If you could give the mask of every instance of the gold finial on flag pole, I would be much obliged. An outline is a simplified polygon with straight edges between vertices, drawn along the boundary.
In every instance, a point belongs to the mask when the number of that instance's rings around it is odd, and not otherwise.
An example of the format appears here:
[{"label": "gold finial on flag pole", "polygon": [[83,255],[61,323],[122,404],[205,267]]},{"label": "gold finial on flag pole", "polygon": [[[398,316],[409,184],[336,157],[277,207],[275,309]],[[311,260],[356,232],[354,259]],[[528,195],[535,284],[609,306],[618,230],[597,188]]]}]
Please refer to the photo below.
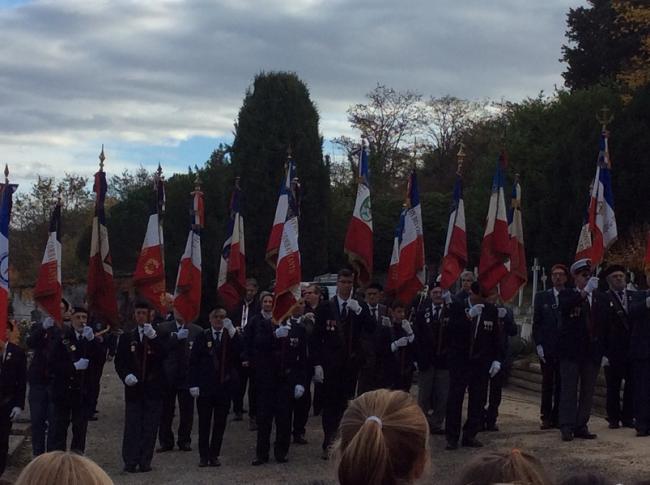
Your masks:
[{"label": "gold finial on flag pole", "polygon": [[596,114],[596,119],[601,123],[602,127],[602,131],[607,131],[607,124],[611,123],[614,118],[613,114],[611,114],[609,109],[607,106],[603,106],[599,111],[597,115]]},{"label": "gold finial on flag pole", "polygon": [[4,174],[5,176],[5,184],[9,185],[9,181],[8,179],[9,173],[8,164],[5,164]]},{"label": "gold finial on flag pole", "polygon": [[101,153],[100,151],[99,159],[100,163],[99,164],[99,168],[100,172],[103,172],[104,166],[104,162],[106,158],[104,152],[104,146],[102,143]]}]

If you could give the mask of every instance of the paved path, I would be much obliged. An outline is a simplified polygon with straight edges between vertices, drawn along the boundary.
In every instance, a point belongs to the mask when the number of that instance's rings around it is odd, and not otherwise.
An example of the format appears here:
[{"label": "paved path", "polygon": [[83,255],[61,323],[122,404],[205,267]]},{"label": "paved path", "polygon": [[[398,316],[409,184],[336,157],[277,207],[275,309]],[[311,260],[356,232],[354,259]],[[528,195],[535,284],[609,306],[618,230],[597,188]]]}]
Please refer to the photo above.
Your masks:
[{"label": "paved path", "polygon": [[[110,363],[106,368],[100,404],[100,421],[90,423],[87,456],[95,460],[107,471],[117,484],[197,484],[220,483],[253,485],[260,484],[290,483],[295,485],[314,483],[335,483],[335,471],[332,463],[320,459],[320,443],[322,436],[319,418],[310,418],[307,434],[308,445],[291,445],[288,463],[252,467],[250,463],[254,455],[255,433],[248,431],[248,422],[229,422],[224,439],[220,468],[198,468],[198,453],[196,449],[196,417],[192,452],[175,451],[156,455],[153,462],[153,471],[146,474],[126,474],[122,472],[121,449],[123,418],[123,389]],[[603,473],[620,483],[629,483],[650,477],[650,438],[635,438],[633,429],[609,430],[603,417],[592,417],[591,430],[599,435],[599,440],[561,443],[558,430],[540,431],[538,425],[538,408],[535,396],[508,389],[505,393],[499,420],[501,432],[479,434],[488,449],[510,449],[515,447],[527,450],[539,456],[552,473],[559,477],[580,470],[589,470]],[[468,458],[481,451],[462,449],[454,452],[444,451],[444,438],[435,436],[431,440],[431,467],[422,483],[449,483]],[[4,478],[13,479],[18,474],[20,462],[10,466]],[[16,461],[25,463],[30,459],[27,447]]]}]

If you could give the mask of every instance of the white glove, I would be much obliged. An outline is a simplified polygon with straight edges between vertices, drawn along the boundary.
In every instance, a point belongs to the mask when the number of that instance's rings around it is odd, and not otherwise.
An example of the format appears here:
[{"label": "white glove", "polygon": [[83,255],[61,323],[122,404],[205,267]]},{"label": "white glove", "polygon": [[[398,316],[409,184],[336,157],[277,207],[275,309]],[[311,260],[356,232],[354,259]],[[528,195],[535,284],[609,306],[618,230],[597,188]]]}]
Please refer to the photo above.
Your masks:
[{"label": "white glove", "polygon": [[232,322],[229,318],[225,318],[223,322],[223,326],[224,328],[228,333],[231,338],[235,335],[236,331],[236,330]]},{"label": "white glove", "polygon": [[147,338],[152,339],[156,338],[157,334],[155,330],[151,324],[149,323],[145,323],[143,327],[143,333]]},{"label": "white glove", "polygon": [[132,374],[129,374],[125,377],[124,382],[128,387],[131,387],[137,384],[138,382],[138,380],[136,376]]},{"label": "white glove", "polygon": [[408,337],[401,337],[395,341],[391,344],[391,348],[392,352],[396,352],[399,348],[407,346],[409,342]]},{"label": "white glove", "polygon": [[89,341],[92,341],[94,338],[94,333],[91,327],[90,327],[86,325],[83,329],[82,334],[83,338],[84,338]]},{"label": "white glove", "polygon": [[412,327],[410,322],[408,320],[404,319],[402,322],[402,328],[408,336],[412,335],[413,333]]},{"label": "white glove", "polygon": [[85,358],[80,358],[80,359],[73,363],[74,366],[77,371],[85,370],[87,369],[89,364],[89,360]]},{"label": "white glove", "polygon": [[584,286],[584,291],[589,294],[591,294],[594,290],[598,288],[599,283],[599,279],[597,277],[593,276],[588,280],[588,281],[585,287]]},{"label": "white glove", "polygon": [[294,389],[294,397],[296,400],[301,398],[304,395],[305,389],[302,385],[298,384],[297,384]]},{"label": "white glove", "polygon": [[489,370],[489,374],[490,378],[493,378],[501,369],[501,363],[498,361],[493,361],[491,365]]},{"label": "white glove", "polygon": [[451,293],[447,290],[445,290],[442,295],[442,297],[445,303],[449,305],[452,304],[453,301]]},{"label": "white glove", "polygon": [[16,421],[20,416],[22,412],[22,409],[19,407],[13,407],[10,413],[10,417],[9,415],[11,421]]},{"label": "white glove", "polygon": [[382,322],[382,326],[387,327],[391,327],[392,325],[392,323],[389,317],[383,316],[381,322]]},{"label": "white glove", "polygon": [[351,298],[347,300],[347,309],[353,312],[358,315],[361,313],[362,309],[357,300]]},{"label": "white glove", "polygon": [[200,391],[199,387],[191,387],[190,389],[189,387],[190,396],[191,394],[192,398],[196,398],[199,397],[200,393]]},{"label": "white glove", "polygon": [[312,321],[313,322],[315,321],[315,317],[314,313],[310,312],[309,312],[304,315],[304,318]]},{"label": "white glove", "polygon": [[288,321],[286,325],[281,325],[275,330],[275,334],[276,338],[287,338],[291,329],[291,325]]},{"label": "white glove", "polygon": [[324,381],[324,373],[323,368],[321,365],[318,365],[314,366],[314,372],[313,381],[316,383],[323,383]]},{"label": "white glove", "polygon": [[54,321],[51,317],[47,317],[43,320],[42,324],[42,328],[46,330],[54,326]]},{"label": "white glove", "polygon": [[539,358],[539,359],[542,363],[546,363],[543,346],[541,345],[537,345],[536,348],[537,354]]},{"label": "white glove", "polygon": [[183,340],[188,338],[189,336],[189,329],[185,328],[180,328],[176,333],[175,331],[177,340]]},{"label": "white glove", "polygon": [[505,318],[507,315],[507,309],[502,307],[498,308],[498,317],[501,319]]},{"label": "white glove", "polygon": [[471,318],[474,318],[480,315],[481,315],[482,312],[485,305],[483,304],[476,304],[470,308],[468,313]]},{"label": "white glove", "polygon": [[610,365],[610,363],[609,359],[605,356],[603,356],[601,360],[601,365],[602,367],[606,367]]}]

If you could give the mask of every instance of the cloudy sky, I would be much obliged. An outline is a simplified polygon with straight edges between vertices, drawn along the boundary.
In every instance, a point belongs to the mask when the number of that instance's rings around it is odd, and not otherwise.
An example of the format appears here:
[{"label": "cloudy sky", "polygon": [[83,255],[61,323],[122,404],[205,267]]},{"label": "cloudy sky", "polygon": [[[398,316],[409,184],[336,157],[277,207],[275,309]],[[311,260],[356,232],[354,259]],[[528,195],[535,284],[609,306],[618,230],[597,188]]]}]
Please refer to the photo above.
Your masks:
[{"label": "cloudy sky", "polygon": [[233,124],[245,92],[257,72],[267,70],[294,70],[308,85],[321,114],[321,130],[325,138],[351,133],[345,117],[347,107],[362,100],[378,82],[400,90],[412,89],[430,97],[451,94],[462,98],[518,100],[562,85],[560,58],[568,9],[587,3],[579,0],[256,0],[0,0],[0,161],[9,163],[13,179],[28,185],[39,175],[56,175],[68,171],[93,174],[102,142],[106,147],[108,173],[143,165],[151,169],[161,162],[167,175],[206,160],[219,141],[232,141]]}]

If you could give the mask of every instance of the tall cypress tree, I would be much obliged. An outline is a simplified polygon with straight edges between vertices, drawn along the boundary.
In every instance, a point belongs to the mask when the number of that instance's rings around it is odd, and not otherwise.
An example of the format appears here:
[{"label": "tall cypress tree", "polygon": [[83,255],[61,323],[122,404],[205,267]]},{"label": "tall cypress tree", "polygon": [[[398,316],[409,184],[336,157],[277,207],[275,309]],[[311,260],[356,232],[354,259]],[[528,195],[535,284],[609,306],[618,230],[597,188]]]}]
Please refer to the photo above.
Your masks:
[{"label": "tall cypress tree", "polygon": [[246,94],[236,125],[235,138],[232,148],[232,163],[235,173],[241,176],[241,185],[244,197],[243,212],[246,222],[246,248],[248,273],[267,282],[273,275],[264,258],[265,252],[289,148],[297,165],[297,171],[302,187],[302,209],[300,223],[300,242],[303,278],[309,278],[327,269],[328,258],[327,247],[328,222],[327,211],[330,193],[329,172],[322,156],[322,140],[318,130],[319,115],[310,97],[307,86],[293,73],[283,72],[270,72],[257,75],[252,86]]}]

